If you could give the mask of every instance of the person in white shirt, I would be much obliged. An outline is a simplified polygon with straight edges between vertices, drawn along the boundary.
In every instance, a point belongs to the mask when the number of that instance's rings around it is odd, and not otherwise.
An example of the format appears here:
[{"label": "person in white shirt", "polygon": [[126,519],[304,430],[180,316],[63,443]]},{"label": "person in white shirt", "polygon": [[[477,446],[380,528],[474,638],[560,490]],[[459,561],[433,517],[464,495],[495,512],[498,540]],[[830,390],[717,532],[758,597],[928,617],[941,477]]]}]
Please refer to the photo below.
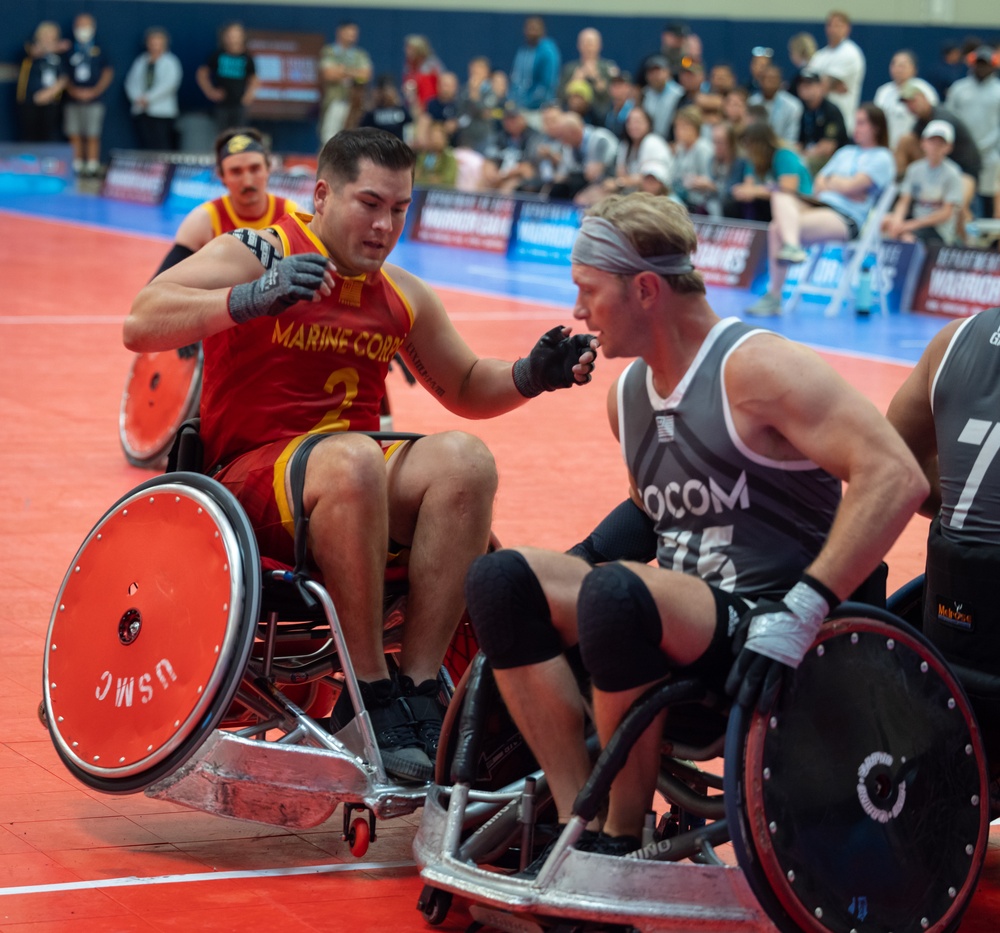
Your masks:
[{"label": "person in white shirt", "polygon": [[797,97],[782,88],[782,72],[779,66],[772,63],[762,70],[760,80],[760,91],[748,97],[748,105],[762,105],[768,111],[768,122],[780,139],[794,146],[799,140],[803,104]]},{"label": "person in white shirt", "polygon": [[672,77],[666,58],[659,56],[654,56],[646,62],[646,75],[647,85],[643,93],[642,106],[652,117],[654,132],[666,139],[668,138],[678,104],[684,94],[684,90]]},{"label": "person in white shirt", "polygon": [[1000,165],[1000,81],[995,72],[1000,60],[1000,52],[988,45],[982,45],[971,54],[970,74],[952,84],[948,91],[945,106],[968,127],[980,152],[982,163],[977,190],[981,200],[980,214],[989,216],[995,191],[997,170]]},{"label": "person in white shirt", "polygon": [[129,98],[141,149],[169,151],[174,149],[174,122],[179,113],[177,93],[182,79],[182,67],[180,61],[169,49],[169,34],[161,27],[150,27],[145,34],[146,50],[135,59],[125,79],[124,88]]},{"label": "person in white shirt", "polygon": [[890,62],[889,71],[891,80],[878,88],[872,101],[882,109],[886,116],[889,135],[889,147],[895,150],[900,140],[912,131],[916,121],[915,117],[900,97],[900,91],[909,81],[920,88],[932,106],[940,103],[938,95],[932,85],[917,76],[917,66],[915,54],[911,50],[905,49],[896,52]]},{"label": "person in white shirt", "polygon": [[850,39],[851,21],[845,12],[835,10],[828,14],[825,25],[828,44],[813,55],[808,66],[809,70],[818,72],[826,78],[829,84],[828,97],[843,113],[848,132],[853,132],[854,119],[860,100],[866,69],[865,56],[857,44]]}]

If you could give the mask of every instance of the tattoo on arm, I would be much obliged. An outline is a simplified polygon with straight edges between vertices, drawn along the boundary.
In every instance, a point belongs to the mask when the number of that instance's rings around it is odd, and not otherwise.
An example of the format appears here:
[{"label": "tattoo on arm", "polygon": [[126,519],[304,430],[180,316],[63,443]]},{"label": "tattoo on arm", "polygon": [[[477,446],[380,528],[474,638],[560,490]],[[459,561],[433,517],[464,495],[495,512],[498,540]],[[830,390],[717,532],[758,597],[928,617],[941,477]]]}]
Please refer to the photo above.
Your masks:
[{"label": "tattoo on arm", "polygon": [[406,345],[405,350],[407,356],[410,361],[412,371],[416,373],[425,384],[428,385],[432,392],[439,397],[443,397],[445,393],[444,388],[436,383],[430,376],[425,366],[417,354],[415,347],[411,342]]}]

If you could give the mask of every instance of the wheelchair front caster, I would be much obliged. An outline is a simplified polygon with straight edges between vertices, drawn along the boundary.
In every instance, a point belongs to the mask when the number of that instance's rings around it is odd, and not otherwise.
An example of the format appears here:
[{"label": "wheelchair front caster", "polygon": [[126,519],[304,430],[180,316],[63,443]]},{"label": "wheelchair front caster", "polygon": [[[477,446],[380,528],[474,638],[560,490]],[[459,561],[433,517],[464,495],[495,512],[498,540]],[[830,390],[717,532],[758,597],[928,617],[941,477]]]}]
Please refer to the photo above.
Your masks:
[{"label": "wheelchair front caster", "polygon": [[[352,855],[358,858],[365,856],[371,842],[376,841],[375,822],[375,815],[364,806],[345,802],[343,812],[343,828],[342,839],[347,842]],[[363,814],[367,813],[367,817],[363,816],[358,816],[352,820],[352,815],[356,812]]]},{"label": "wheelchair front caster", "polygon": [[444,922],[450,909],[453,897],[452,893],[426,885],[422,890],[416,907],[421,913],[425,921],[432,926],[437,926]]}]

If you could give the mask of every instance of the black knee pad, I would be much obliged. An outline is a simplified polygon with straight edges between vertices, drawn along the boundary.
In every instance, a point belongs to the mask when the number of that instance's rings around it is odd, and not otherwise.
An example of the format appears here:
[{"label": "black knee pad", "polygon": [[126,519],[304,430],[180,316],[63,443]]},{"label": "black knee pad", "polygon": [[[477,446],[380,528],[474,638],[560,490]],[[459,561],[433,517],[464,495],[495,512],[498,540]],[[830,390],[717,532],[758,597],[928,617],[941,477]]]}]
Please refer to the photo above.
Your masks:
[{"label": "black knee pad", "polygon": [[475,559],[466,578],[465,593],[470,617],[481,649],[495,669],[504,669],[542,662],[558,656],[563,650],[562,642],[552,623],[547,599],[536,576],[522,555],[514,550],[501,550]]},{"label": "black knee pad", "polygon": [[580,646],[584,664],[591,675],[594,686],[603,691],[613,692],[631,689],[661,679],[669,673],[670,666],[660,647],[662,626],[657,606],[647,587],[636,574],[618,563],[595,568],[585,578],[579,594],[577,610]]}]

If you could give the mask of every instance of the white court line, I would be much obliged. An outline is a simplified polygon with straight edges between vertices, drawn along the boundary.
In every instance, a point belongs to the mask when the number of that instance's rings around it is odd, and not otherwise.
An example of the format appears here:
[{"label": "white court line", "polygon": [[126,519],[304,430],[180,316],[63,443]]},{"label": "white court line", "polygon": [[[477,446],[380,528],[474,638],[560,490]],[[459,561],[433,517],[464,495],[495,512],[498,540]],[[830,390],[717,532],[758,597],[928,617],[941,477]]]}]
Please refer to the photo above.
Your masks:
[{"label": "white court line", "polygon": [[15,315],[7,316],[0,316],[0,324],[17,325],[36,325],[34,326],[77,324],[97,324],[101,325],[112,324],[121,325],[125,319],[125,315],[87,315],[75,316],[69,314],[65,316],[45,315],[19,316]]},{"label": "white court line", "polygon": [[135,876],[64,883],[0,888],[0,896],[45,893],[54,893],[79,890],[223,880],[234,880],[265,877],[277,877],[355,871],[372,871],[416,866],[416,862],[411,860],[366,863],[357,862],[269,869],[220,872],[204,872],[180,875],[141,877]]}]

